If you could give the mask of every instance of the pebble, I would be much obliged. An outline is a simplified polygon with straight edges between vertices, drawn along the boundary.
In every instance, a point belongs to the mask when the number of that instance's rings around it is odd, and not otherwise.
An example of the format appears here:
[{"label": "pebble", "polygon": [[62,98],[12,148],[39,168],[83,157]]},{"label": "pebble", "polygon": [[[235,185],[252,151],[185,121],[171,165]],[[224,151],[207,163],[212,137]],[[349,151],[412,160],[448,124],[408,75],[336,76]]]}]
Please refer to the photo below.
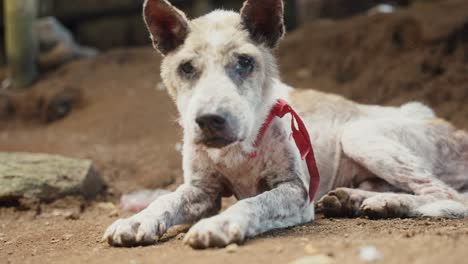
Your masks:
[{"label": "pebble", "polygon": [[309,255],[317,255],[321,252],[318,249],[311,244],[307,244],[304,248],[305,253]]},{"label": "pebble", "polygon": [[311,73],[310,73],[309,69],[305,68],[301,68],[303,69],[299,69],[296,74],[298,76],[296,77],[303,78],[303,79],[309,77]]},{"label": "pebble", "polygon": [[226,251],[229,253],[234,253],[238,250],[239,246],[236,244],[231,244],[226,247]]},{"label": "pebble", "polygon": [[54,238],[52,238],[51,243],[54,244],[59,242],[59,240]]},{"label": "pebble", "polygon": [[333,259],[325,255],[317,255],[315,256],[305,256],[297,259],[289,263],[290,264],[329,264],[333,263]]},{"label": "pebble", "polygon": [[416,234],[416,232],[414,231],[407,231],[404,236],[407,238],[410,238],[415,236]]},{"label": "pebble", "polygon": [[110,212],[108,216],[111,218],[114,217],[118,217],[119,215],[119,211],[116,209],[114,209],[114,210]]},{"label": "pebble", "polygon": [[97,204],[97,207],[101,209],[112,211],[112,210],[116,210],[117,208],[117,206],[111,202],[101,202]]},{"label": "pebble", "polygon": [[68,212],[64,214],[65,219],[68,220],[76,220],[80,219],[80,214],[76,212]]},{"label": "pebble", "polygon": [[360,248],[360,252],[359,253],[360,259],[366,262],[372,262],[380,260],[383,258],[381,254],[377,249],[375,246],[366,246]]},{"label": "pebble", "polygon": [[63,236],[63,240],[69,240],[74,236],[71,234],[66,234]]}]

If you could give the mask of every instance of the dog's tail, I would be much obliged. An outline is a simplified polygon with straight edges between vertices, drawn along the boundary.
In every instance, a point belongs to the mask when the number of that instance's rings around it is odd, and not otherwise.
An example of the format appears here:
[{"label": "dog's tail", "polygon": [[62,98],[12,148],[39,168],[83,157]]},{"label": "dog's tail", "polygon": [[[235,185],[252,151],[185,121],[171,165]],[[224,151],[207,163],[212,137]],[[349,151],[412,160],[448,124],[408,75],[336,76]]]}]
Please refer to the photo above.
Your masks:
[{"label": "dog's tail", "polygon": [[[422,206],[416,209],[416,216],[423,217],[431,217],[452,218],[468,218],[468,208],[467,203],[463,204],[463,203],[452,200],[442,200],[436,202],[430,203]],[[468,201],[468,193],[463,195],[467,198],[464,200]]]}]

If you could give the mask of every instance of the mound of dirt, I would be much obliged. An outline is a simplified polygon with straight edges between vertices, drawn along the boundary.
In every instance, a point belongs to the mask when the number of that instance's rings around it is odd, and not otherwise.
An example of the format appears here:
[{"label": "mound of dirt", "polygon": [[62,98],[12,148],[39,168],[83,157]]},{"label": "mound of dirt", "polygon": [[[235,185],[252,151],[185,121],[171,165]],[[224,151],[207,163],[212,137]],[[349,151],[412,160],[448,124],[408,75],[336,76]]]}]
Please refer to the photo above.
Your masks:
[{"label": "mound of dirt", "polygon": [[406,10],[387,15],[361,16],[337,22],[324,21],[307,25],[289,35],[282,44],[278,52],[282,75],[285,81],[297,87],[310,88],[341,94],[358,102],[374,104],[396,105],[413,100],[423,101],[435,109],[438,115],[454,122],[458,127],[468,128],[468,2],[461,0],[449,0],[426,4],[417,4]]}]

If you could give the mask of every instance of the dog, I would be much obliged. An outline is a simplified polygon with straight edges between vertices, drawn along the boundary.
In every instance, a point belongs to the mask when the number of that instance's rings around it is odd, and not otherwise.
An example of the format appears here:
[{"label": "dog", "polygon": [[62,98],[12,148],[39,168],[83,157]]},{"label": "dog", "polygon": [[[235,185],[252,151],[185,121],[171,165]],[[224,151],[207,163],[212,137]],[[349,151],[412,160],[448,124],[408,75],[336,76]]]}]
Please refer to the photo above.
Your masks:
[{"label": "dog", "polygon": [[[188,20],[185,14],[164,0],[146,0],[144,4],[144,17],[155,48],[163,55],[161,70],[162,79],[180,114],[180,122],[183,128],[183,160],[184,182],[176,191],[161,196],[142,211],[129,218],[117,220],[105,231],[103,239],[113,246],[153,245],[171,226],[182,224],[194,224],[184,238],[184,242],[194,248],[223,247],[232,243],[242,243],[245,239],[269,230],[306,223],[314,220],[314,208],[308,190],[310,183],[309,171],[297,146],[290,136],[294,132],[289,118],[273,118],[261,141],[257,142],[258,135],[278,99],[286,100],[298,112],[308,129],[321,179],[316,197],[322,197],[317,203],[319,209],[329,216],[366,216],[378,218],[432,216],[439,217],[464,217],[468,215],[468,137],[467,133],[436,117],[431,109],[420,103],[413,102],[397,107],[386,107],[358,104],[339,96],[311,90],[294,90],[280,81],[276,62],[272,53],[285,32],[283,20],[283,2],[279,0],[246,0],[240,12],[218,10],[193,20]],[[233,195],[240,201],[220,213],[221,197]]]}]

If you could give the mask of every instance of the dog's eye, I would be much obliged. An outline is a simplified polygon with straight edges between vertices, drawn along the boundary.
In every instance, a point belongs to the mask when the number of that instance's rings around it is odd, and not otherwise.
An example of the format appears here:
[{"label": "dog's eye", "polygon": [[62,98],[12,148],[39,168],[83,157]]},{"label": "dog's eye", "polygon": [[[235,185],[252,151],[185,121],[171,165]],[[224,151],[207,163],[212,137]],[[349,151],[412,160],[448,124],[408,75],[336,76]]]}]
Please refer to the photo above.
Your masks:
[{"label": "dog's eye", "polygon": [[240,55],[239,57],[238,55],[238,60],[235,69],[236,73],[241,77],[245,77],[251,73],[253,71],[255,63],[254,59],[252,57],[244,55]]},{"label": "dog's eye", "polygon": [[179,72],[186,77],[191,77],[196,74],[196,70],[195,68],[191,62],[184,62],[186,63],[182,63],[179,67]]}]

